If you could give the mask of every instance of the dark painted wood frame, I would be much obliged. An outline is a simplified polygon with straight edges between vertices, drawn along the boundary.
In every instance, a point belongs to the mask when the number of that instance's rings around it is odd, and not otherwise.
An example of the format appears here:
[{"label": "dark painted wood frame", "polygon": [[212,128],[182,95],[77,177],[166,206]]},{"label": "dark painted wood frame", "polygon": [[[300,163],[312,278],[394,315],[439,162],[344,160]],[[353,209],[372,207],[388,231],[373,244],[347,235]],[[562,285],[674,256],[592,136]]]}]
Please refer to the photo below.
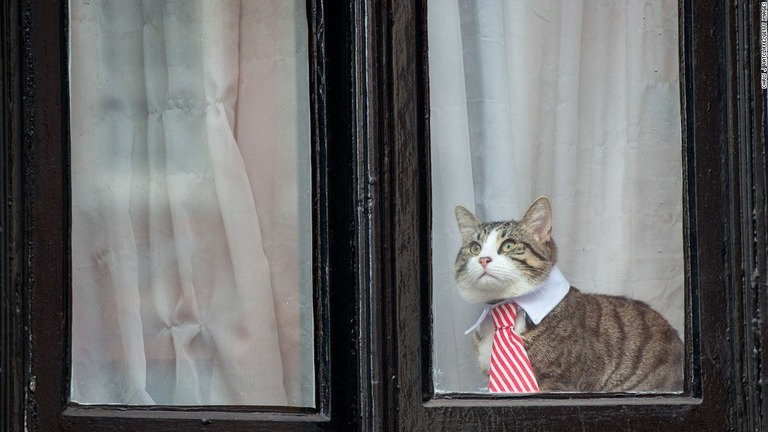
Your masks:
[{"label": "dark painted wood frame", "polygon": [[689,294],[687,319],[689,360],[686,391],[682,396],[623,397],[596,395],[574,398],[546,396],[521,400],[478,397],[433,398],[431,388],[429,112],[428,106],[426,0],[309,0],[310,32],[314,164],[318,322],[317,349],[322,362],[317,370],[324,383],[318,390],[319,410],[274,410],[248,407],[130,408],[70,406],[67,402],[68,357],[69,245],[68,84],[66,72],[66,9],[62,4],[25,0],[9,0],[0,5],[3,141],[0,151],[0,260],[0,429],[5,430],[295,430],[571,430],[762,430],[766,428],[766,346],[768,299],[766,280],[766,94],[759,87],[759,1],[681,2],[681,36],[686,225]]},{"label": "dark painted wood frame", "polygon": [[681,1],[681,86],[683,119],[687,281],[686,330],[687,363],[685,392],[681,396],[585,395],[581,396],[543,395],[526,398],[485,397],[462,395],[434,398],[431,381],[431,324],[429,160],[428,101],[429,97],[426,59],[426,8],[423,2],[392,2],[393,23],[391,32],[382,36],[391,43],[390,124],[386,126],[393,148],[390,194],[394,197],[394,210],[387,210],[386,240],[394,254],[381,256],[390,266],[393,290],[385,314],[393,326],[385,328],[385,340],[392,341],[388,376],[397,377],[385,400],[398,409],[392,414],[399,430],[484,430],[567,431],[577,427],[583,430],[764,430],[768,425],[764,419],[766,321],[760,317],[766,310],[766,254],[765,92],[759,88],[759,1],[707,2]]},{"label": "dark painted wood frame", "polygon": [[316,373],[319,384],[316,391],[317,408],[229,406],[173,407],[169,406],[123,407],[73,404],[68,402],[70,359],[70,209],[68,37],[67,2],[44,3],[31,0],[12,0],[2,4],[3,58],[3,181],[2,198],[10,205],[2,207],[2,348],[2,430],[191,430],[284,430],[359,429],[362,381],[357,372],[368,368],[362,361],[358,298],[355,191],[357,150],[351,145],[329,145],[330,141],[345,142],[351,140],[351,99],[355,93],[349,66],[354,40],[350,37],[356,6],[321,0],[307,0],[309,34],[313,171],[314,274]]}]

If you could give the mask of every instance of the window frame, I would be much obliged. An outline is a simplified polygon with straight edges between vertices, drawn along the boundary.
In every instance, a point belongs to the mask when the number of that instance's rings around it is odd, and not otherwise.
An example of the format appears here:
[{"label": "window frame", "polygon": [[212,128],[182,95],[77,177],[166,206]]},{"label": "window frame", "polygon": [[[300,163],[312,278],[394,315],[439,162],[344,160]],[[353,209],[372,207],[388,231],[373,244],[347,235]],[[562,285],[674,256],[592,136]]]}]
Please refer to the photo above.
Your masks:
[{"label": "window frame", "polygon": [[760,396],[765,389],[765,322],[757,319],[766,304],[765,280],[750,281],[747,275],[765,275],[765,154],[759,149],[765,145],[765,94],[759,88],[758,2],[719,2],[708,4],[686,0],[680,2],[681,91],[682,95],[686,269],[686,386],[682,396],[647,396],[587,394],[582,397],[559,395],[538,395],[529,399],[455,394],[437,399],[433,394],[431,380],[431,320],[429,167],[429,89],[427,63],[426,2],[396,2],[391,5],[394,17],[390,37],[393,64],[390,95],[393,112],[389,127],[393,148],[392,186],[395,202],[387,238],[396,254],[390,257],[393,279],[389,320],[395,324],[385,329],[385,339],[393,341],[393,356],[398,362],[391,372],[399,381],[389,398],[400,404],[395,422],[401,430],[466,430],[570,430],[577,421],[586,430],[761,430],[765,405]]},{"label": "window frame", "polygon": [[[2,360],[13,365],[8,375],[3,369],[3,409],[17,415],[3,417],[4,430],[106,430],[185,430],[202,427],[208,430],[250,430],[257,427],[272,430],[312,430],[334,428],[358,428],[357,410],[347,408],[360,406],[359,378],[349,376],[348,371],[361,369],[360,337],[348,338],[342,327],[359,328],[356,248],[340,248],[353,241],[355,222],[353,185],[344,179],[355,177],[354,152],[350,146],[329,146],[330,139],[345,136],[351,129],[342,121],[351,106],[350,75],[328,73],[345,62],[352,45],[347,36],[352,26],[350,18],[354,11],[351,6],[324,0],[307,0],[309,35],[310,112],[312,128],[313,252],[316,401],[317,408],[254,406],[139,406],[81,405],[69,402],[71,269],[70,254],[70,174],[69,153],[68,2],[58,2],[54,7],[30,0],[12,0],[1,5],[3,33],[12,36],[3,41],[3,133],[9,139],[2,155],[3,197],[8,196],[10,211],[1,213],[4,230],[2,284],[3,347],[18,347],[2,353]],[[343,109],[329,116],[329,106]]]},{"label": "window frame", "polygon": [[317,413],[232,407],[75,408],[68,405],[69,231],[66,8],[28,0],[10,0],[1,5],[3,147],[0,151],[0,260],[0,427],[4,430],[190,430],[431,430],[570,430],[576,422],[585,430],[762,430],[768,409],[766,381],[768,320],[756,319],[768,309],[766,273],[766,93],[759,89],[759,1],[681,2],[681,32],[684,157],[687,218],[686,247],[695,252],[687,256],[691,286],[686,347],[693,355],[684,397],[627,397],[617,406],[613,397],[570,399],[552,396],[528,401],[511,401],[492,397],[431,400],[430,259],[429,92],[427,54],[426,0],[307,1],[317,18],[310,22],[311,103],[317,208],[315,216],[321,242],[315,262],[323,288],[318,299],[325,307],[320,317],[317,356],[330,364],[317,375],[327,384],[319,389]]}]

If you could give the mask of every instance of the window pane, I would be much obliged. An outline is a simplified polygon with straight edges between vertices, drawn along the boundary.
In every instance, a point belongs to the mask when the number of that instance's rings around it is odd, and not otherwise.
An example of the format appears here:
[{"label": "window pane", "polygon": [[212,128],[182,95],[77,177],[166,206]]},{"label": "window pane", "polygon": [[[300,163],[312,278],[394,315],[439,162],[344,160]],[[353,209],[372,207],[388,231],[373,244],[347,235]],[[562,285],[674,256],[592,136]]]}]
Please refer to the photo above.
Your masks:
[{"label": "window pane", "polygon": [[[432,0],[429,9],[429,38],[433,227],[432,235],[434,378],[435,392],[488,392],[494,336],[499,334],[490,312],[475,331],[464,334],[482,314],[486,304],[513,298],[528,319],[517,319],[514,333],[520,333],[541,391],[621,391],[682,392],[682,346],[684,314],[684,270],[677,0],[634,1],[591,0],[585,2],[549,1]],[[455,209],[460,204],[483,222],[517,220],[509,224],[476,226],[476,219],[464,213],[464,233],[460,233]],[[583,296],[568,289],[569,284],[584,293],[601,293],[644,301],[664,319],[640,305],[613,298]],[[525,219],[525,212],[539,196],[549,196],[551,205],[539,200]],[[664,369],[668,375],[642,379]],[[480,343],[473,343],[473,334],[479,331]],[[563,278],[551,271],[555,263]]]},{"label": "window pane", "polygon": [[72,198],[72,363],[71,400],[79,403],[204,405],[213,404],[314,406],[315,382],[311,261],[312,242],[306,6],[302,0],[185,1],[71,0],[70,38]]}]

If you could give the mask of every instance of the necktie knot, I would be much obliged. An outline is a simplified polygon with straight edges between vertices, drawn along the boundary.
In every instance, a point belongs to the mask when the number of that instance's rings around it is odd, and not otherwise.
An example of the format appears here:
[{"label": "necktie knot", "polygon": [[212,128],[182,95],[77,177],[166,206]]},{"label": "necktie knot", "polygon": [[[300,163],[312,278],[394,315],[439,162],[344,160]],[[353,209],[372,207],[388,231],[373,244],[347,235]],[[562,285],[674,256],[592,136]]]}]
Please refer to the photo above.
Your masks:
[{"label": "necktie knot", "polygon": [[506,329],[504,328],[514,329],[517,310],[517,305],[514,303],[505,303],[494,307],[491,313],[495,328],[496,329]]}]

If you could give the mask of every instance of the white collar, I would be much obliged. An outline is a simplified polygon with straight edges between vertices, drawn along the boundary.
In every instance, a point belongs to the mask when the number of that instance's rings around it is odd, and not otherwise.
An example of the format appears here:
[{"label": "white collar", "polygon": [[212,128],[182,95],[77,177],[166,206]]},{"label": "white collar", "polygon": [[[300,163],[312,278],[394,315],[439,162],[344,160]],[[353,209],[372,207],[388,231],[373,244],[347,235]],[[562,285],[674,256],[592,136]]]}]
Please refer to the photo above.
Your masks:
[{"label": "white collar", "polygon": [[499,305],[509,303],[515,303],[526,312],[527,316],[531,319],[534,324],[539,324],[544,317],[556,307],[569,292],[570,285],[557,267],[554,265],[547,279],[540,287],[533,291],[518,297],[507,299],[491,304],[486,304],[480,317],[474,325],[464,332],[468,334],[477,328],[489,314],[490,310]]}]

